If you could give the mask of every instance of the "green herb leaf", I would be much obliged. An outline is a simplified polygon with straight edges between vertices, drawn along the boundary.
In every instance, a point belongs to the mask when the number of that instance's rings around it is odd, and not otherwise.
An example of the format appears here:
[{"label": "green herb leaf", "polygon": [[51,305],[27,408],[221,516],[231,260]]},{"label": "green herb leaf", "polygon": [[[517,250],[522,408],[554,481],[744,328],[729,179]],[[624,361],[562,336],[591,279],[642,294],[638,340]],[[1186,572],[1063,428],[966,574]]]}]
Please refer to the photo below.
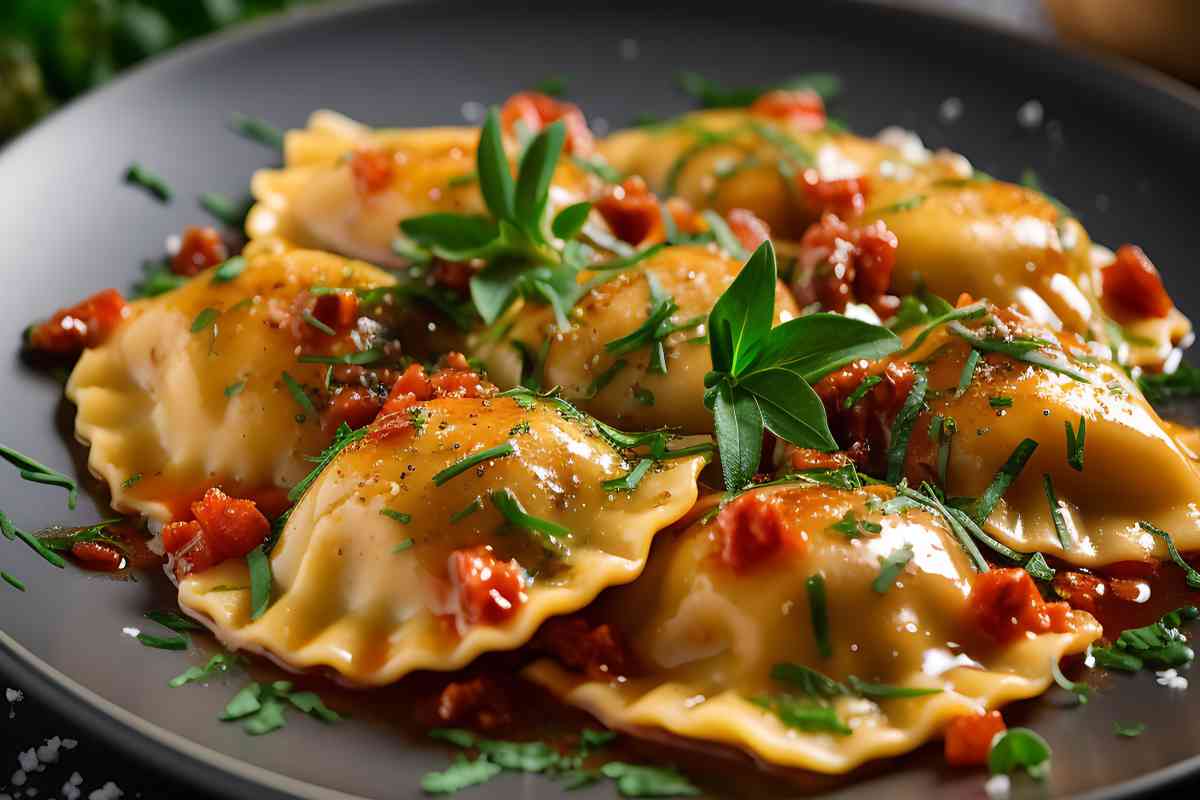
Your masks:
[{"label": "green herb leaf", "polygon": [[1179,399],[1200,396],[1200,370],[1187,364],[1180,364],[1173,373],[1142,374],[1138,379],[1138,384],[1145,397],[1149,402],[1157,404]]},{"label": "green herb leaf", "polygon": [[244,228],[245,220],[248,213],[253,204],[253,198],[248,198],[240,203],[220,193],[208,192],[200,195],[199,205],[219,222],[226,226],[240,231]]},{"label": "green herb leaf", "polygon": [[311,399],[302,387],[288,372],[284,371],[281,375],[282,380],[293,399],[303,412],[297,417],[297,421],[302,422],[309,418],[316,419],[318,415]]},{"label": "green herb leaf", "polygon": [[26,586],[21,580],[10,574],[4,571],[0,571],[0,579],[15,589],[22,592],[28,591],[27,590]]},{"label": "green herb leaf", "polygon": [[793,368],[781,366],[755,370],[740,380],[738,390],[753,394],[762,419],[767,429],[782,439],[796,445],[826,451],[837,450],[837,445],[829,428],[822,401],[802,375]]},{"label": "green herb leaf", "polygon": [[143,188],[160,202],[167,203],[172,199],[172,190],[163,178],[135,162],[128,167],[124,176],[125,182]]},{"label": "green herb leaf", "polygon": [[909,211],[919,207],[925,202],[927,196],[923,194],[919,194],[902,199],[892,204],[876,209],[872,209],[865,212],[864,216],[873,217]]},{"label": "green herb leaf", "polygon": [[[928,324],[899,355],[903,356],[915,352],[936,330],[945,325],[951,325],[951,331],[955,330],[953,324],[959,320],[980,318],[986,316],[988,312],[986,304],[981,301],[959,308],[953,308],[932,319]],[[961,329],[970,333],[969,329],[963,328]]]},{"label": "green herb leaf", "polygon": [[1045,495],[1050,508],[1051,517],[1058,539],[1064,551],[1072,549],[1072,541],[1063,516],[1063,511],[1054,489],[1050,473],[1043,473],[1043,486]]},{"label": "green herb leaf", "polygon": [[506,489],[489,492],[491,501],[508,523],[514,526],[540,535],[544,543],[553,550],[561,551],[565,545],[561,540],[571,535],[571,531],[563,526],[527,513],[511,489]]},{"label": "green herb leaf", "polygon": [[824,577],[818,573],[811,576],[805,581],[805,585],[809,606],[814,637],[817,644],[818,650],[823,657],[828,658],[832,656]]},{"label": "green herb leaf", "polygon": [[505,769],[516,771],[538,773],[557,765],[560,759],[559,753],[541,741],[522,742],[481,740],[475,746],[494,763]]},{"label": "green herb leaf", "polygon": [[638,765],[621,762],[610,762],[601,767],[601,774],[616,781],[617,788],[622,796],[634,798],[696,796],[702,793],[686,777],[673,768]]},{"label": "green herb leaf", "polygon": [[246,138],[273,149],[282,152],[284,144],[284,136],[283,132],[261,119],[235,112],[231,115],[230,124],[233,131]]},{"label": "green herb leaf", "polygon": [[748,254],[738,238],[733,232],[724,218],[714,211],[706,210],[702,214],[715,238],[717,245],[731,257],[740,261],[747,260]]},{"label": "green herb leaf", "polygon": [[344,421],[335,431],[334,438],[330,445],[315,459],[316,465],[313,470],[291,489],[288,494],[288,500],[294,503],[298,501],[321,473],[345,447],[363,438],[368,430],[367,425],[357,429],[351,429]]},{"label": "green herb leaf", "polygon": [[996,504],[1018,476],[1038,446],[1037,441],[1027,438],[1017,445],[978,500],[971,516],[981,525],[986,522]]},{"label": "green herb leaf", "polygon": [[409,524],[412,518],[410,514],[392,509],[385,508],[380,510],[380,514],[390,518],[401,524]]},{"label": "green herb leaf", "polygon": [[964,364],[957,387],[955,391],[955,397],[962,397],[969,387],[973,379],[976,368],[981,357],[979,351],[971,349]]},{"label": "green herb leaf", "polygon": [[317,694],[311,691],[287,693],[287,700],[297,709],[322,722],[329,723],[340,721],[343,717],[334,710],[328,708]]},{"label": "green herb leaf", "polygon": [[481,191],[488,208],[496,219],[516,223],[514,182],[506,153],[505,154],[498,110],[494,107],[489,110],[481,132],[480,139],[477,151],[477,172],[479,176]]},{"label": "green herb leaf", "polygon": [[1067,462],[1073,469],[1082,472],[1084,468],[1084,454],[1086,431],[1086,421],[1081,414],[1077,430],[1073,430],[1069,420],[1064,420],[1067,449]]},{"label": "green herb leaf", "polygon": [[709,314],[708,325],[711,356],[714,371],[736,376],[746,369],[754,359],[771,329],[774,315],[774,302],[776,282],[776,267],[774,251],[769,239],[755,251],[736,278],[720,297]]},{"label": "green herb leaf", "polygon": [[873,590],[879,594],[886,594],[891,588],[899,574],[910,561],[914,555],[911,545],[905,544],[884,559],[880,559],[880,572],[872,584]]},{"label": "green herb leaf", "polygon": [[[72,509],[76,508],[78,493],[77,483],[63,473],[51,468],[28,456],[4,445],[0,445],[0,458],[17,468],[21,477],[26,480],[60,486],[68,491],[68,508]],[[10,525],[10,531],[21,538],[21,532]],[[32,545],[37,550],[40,546]],[[58,566],[64,565],[60,562]]]},{"label": "green herb leaf", "polygon": [[386,354],[382,348],[373,347],[366,350],[354,352],[338,356],[313,355],[307,354],[299,356],[297,362],[305,364],[350,365],[367,365],[375,363],[385,358]]},{"label": "green herb leaf", "polygon": [[224,395],[228,398],[232,398],[241,392],[244,388],[246,384],[246,380],[240,380],[224,388]]},{"label": "green herb leaf", "polygon": [[912,386],[892,424],[890,445],[887,451],[887,470],[886,479],[888,483],[897,484],[903,476],[912,430],[923,407],[928,383],[928,379],[924,368],[920,365],[913,365],[914,378]]},{"label": "green herb leaf", "polygon": [[802,731],[832,733],[838,735],[849,735],[853,732],[839,717],[835,708],[828,704],[800,698],[784,693],[779,693],[761,697],[753,698],[751,702],[774,713],[785,725]]},{"label": "green herb leaf", "polygon": [[532,141],[522,157],[515,188],[514,201],[515,220],[534,241],[544,241],[541,232],[542,219],[545,212],[551,180],[565,141],[566,130],[563,122],[559,120],[544,128]]},{"label": "green herb leaf", "polygon": [[1138,722],[1132,723],[1124,723],[1116,720],[1113,724],[1113,729],[1114,735],[1121,737],[1132,738],[1139,736],[1146,731],[1147,727],[1145,723]]},{"label": "green herb leaf", "polygon": [[485,249],[499,237],[500,230],[496,222],[486,217],[442,212],[404,219],[399,224],[401,231],[414,242],[442,258],[452,261],[466,261]]},{"label": "green herb leaf", "polygon": [[203,626],[175,611],[152,611],[144,613],[145,617],[164,627],[174,631],[196,631],[203,630]]},{"label": "green herb leaf", "polygon": [[262,546],[253,549],[247,554],[246,561],[249,572],[251,591],[251,620],[257,619],[265,613],[271,601],[273,578],[269,559]]},{"label": "green herb leaf", "polygon": [[171,650],[186,650],[190,641],[182,635],[177,634],[167,637],[162,637],[144,633],[138,633],[135,638],[144,646],[156,649]]},{"label": "green herb leaf", "polygon": [[215,322],[221,313],[217,308],[207,307],[200,311],[194,319],[190,326],[190,332],[194,334],[205,330],[211,327]]},{"label": "green herb leaf", "polygon": [[1049,772],[1051,751],[1049,746],[1043,738],[1030,729],[1017,727],[1009,729],[999,734],[993,739],[988,756],[988,769],[993,774],[1012,774],[1018,770],[1023,770],[1036,780],[1044,780]]},{"label": "green herb leaf", "polygon": [[1013,398],[1005,396],[994,396],[988,398],[989,405],[994,409],[1003,409],[1013,407]]},{"label": "green herb leaf", "polygon": [[717,443],[725,485],[728,491],[738,491],[750,484],[759,466],[765,423],[755,395],[739,387],[734,387],[727,379],[717,385],[713,409]]},{"label": "green herb leaf", "polygon": [[568,206],[556,215],[551,225],[552,233],[557,237],[565,240],[575,238],[582,230],[592,209],[592,203],[584,201]]},{"label": "green herb leaf", "polygon": [[1194,652],[1186,645],[1187,638],[1181,630],[1182,623],[1193,621],[1200,617],[1200,610],[1193,606],[1185,606],[1168,613],[1156,622],[1146,626],[1122,631],[1110,647],[1090,647],[1089,652],[1098,666],[1130,672],[1137,672],[1146,666],[1167,667],[1182,667],[1194,660]]},{"label": "green herb leaf", "polygon": [[958,322],[950,322],[948,326],[951,333],[964,339],[976,350],[999,353],[1020,361],[1066,376],[1083,383],[1092,383],[1087,375],[1074,369],[1062,362],[1052,358],[1040,350],[1047,345],[1040,340],[1028,339],[998,339],[981,337]]},{"label": "green herb leaf", "polygon": [[870,375],[865,377],[853,391],[843,400],[843,409],[849,409],[864,398],[868,392],[883,380],[879,375]]},{"label": "green herb leaf", "polygon": [[181,674],[173,678],[167,683],[170,688],[179,688],[189,683],[203,681],[221,673],[225,673],[241,662],[240,657],[226,653],[219,653],[212,656],[204,666],[200,667],[195,666],[190,667]]},{"label": "green herb leaf", "polygon": [[1137,524],[1141,529],[1154,536],[1163,539],[1171,560],[1184,571],[1187,585],[1193,589],[1200,589],[1200,572],[1184,559],[1174,543],[1170,534],[1164,530],[1146,521],[1141,521]]},{"label": "green herb leaf", "polygon": [[622,491],[631,492],[635,490],[642,479],[653,465],[653,460],[649,458],[642,458],[632,470],[623,476],[602,482],[602,488],[607,492]]},{"label": "green herb leaf", "polygon": [[425,774],[421,781],[421,787],[424,792],[431,794],[452,794],[472,786],[486,783],[501,772],[501,767],[493,763],[482,755],[471,762],[460,754],[449,767],[442,771],[432,771]]},{"label": "green herb leaf", "polygon": [[463,458],[435,474],[432,479],[435,486],[440,486],[457,476],[477,465],[489,460],[501,458],[512,455],[516,452],[512,442],[505,442],[499,445],[481,450]]},{"label": "green herb leaf", "polygon": [[213,283],[223,283],[232,281],[244,271],[247,263],[245,258],[239,255],[228,259],[214,269],[212,280]]}]

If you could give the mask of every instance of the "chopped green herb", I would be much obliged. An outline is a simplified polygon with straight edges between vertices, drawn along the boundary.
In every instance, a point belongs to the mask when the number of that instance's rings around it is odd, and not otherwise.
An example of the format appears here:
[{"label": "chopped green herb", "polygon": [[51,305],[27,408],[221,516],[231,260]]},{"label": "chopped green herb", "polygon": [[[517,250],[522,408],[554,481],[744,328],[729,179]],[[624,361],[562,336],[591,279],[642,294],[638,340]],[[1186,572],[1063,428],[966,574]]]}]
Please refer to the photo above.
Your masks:
[{"label": "chopped green herb", "polygon": [[878,533],[882,531],[882,526],[877,523],[857,518],[853,510],[848,510],[840,521],[830,526],[831,529],[850,538],[855,538],[866,533]]},{"label": "chopped green herb", "polygon": [[839,735],[849,735],[853,732],[839,717],[835,708],[827,704],[799,698],[784,692],[770,695],[753,698],[751,702],[774,713],[786,725],[801,731],[831,733]]},{"label": "chopped green herb", "polygon": [[6,461],[18,469],[21,478],[28,481],[58,486],[68,490],[68,508],[74,509],[77,503],[78,491],[77,483],[63,473],[49,467],[30,457],[4,445],[0,445],[0,458]]},{"label": "chopped green herb", "polygon": [[828,658],[832,656],[825,586],[824,577],[819,574],[814,574],[806,580],[805,585],[814,637],[819,651],[822,656]]},{"label": "chopped green herb", "polygon": [[213,283],[224,283],[232,281],[240,275],[244,270],[247,263],[245,258],[239,255],[231,257],[216,267],[213,273],[212,279]]},{"label": "chopped green herb", "polygon": [[459,475],[488,460],[497,459],[512,455],[516,452],[512,442],[507,441],[499,445],[484,449],[463,458],[435,474],[432,479],[435,486],[440,486]]},{"label": "chopped green herb", "polygon": [[554,550],[561,550],[564,545],[562,539],[571,535],[571,530],[556,523],[527,513],[513,492],[508,488],[490,492],[489,496],[493,504],[510,525],[538,534],[542,537],[544,543]]},{"label": "chopped green herb", "polygon": [[622,476],[602,482],[602,488],[606,491],[634,491],[642,479],[654,463],[651,458],[642,458],[631,471]]},{"label": "chopped green herb", "polygon": [[886,594],[891,588],[899,574],[912,559],[914,555],[911,545],[905,544],[884,559],[880,559],[880,572],[872,584],[873,590],[879,594]]},{"label": "chopped green herb", "polygon": [[380,510],[380,514],[392,519],[401,524],[409,524],[412,518],[410,514],[391,509],[385,508]]},{"label": "chopped green herb", "polygon": [[587,220],[592,208],[592,204],[585,201],[568,206],[557,214],[551,224],[551,230],[556,237],[563,239],[573,239],[580,233]]},{"label": "chopped green herb", "polygon": [[415,542],[413,538],[409,537],[395,545],[392,550],[392,554],[398,554],[408,550],[414,546]]},{"label": "chopped green herb", "polygon": [[224,388],[224,394],[227,398],[231,398],[239,394],[244,388],[246,384],[245,379],[231,384]]},{"label": "chopped green herb", "polygon": [[1187,364],[1180,364],[1173,373],[1142,374],[1137,380],[1139,387],[1148,401],[1157,404],[1179,399],[1200,396],[1200,370]]},{"label": "chopped green herb", "polygon": [[877,209],[870,210],[864,215],[869,216],[878,216],[896,213],[900,213],[915,209],[922,205],[928,197],[924,194],[920,194],[902,199],[890,205]]},{"label": "chopped green herb", "polygon": [[963,396],[969,387],[973,379],[976,368],[981,357],[979,351],[971,349],[964,364],[957,387],[955,391],[955,397],[959,397]]},{"label": "chopped green herb", "polygon": [[475,497],[468,505],[451,515],[449,519],[451,524],[456,524],[466,518],[483,509],[483,503],[481,497]]},{"label": "chopped green herb", "polygon": [[578,155],[571,155],[570,159],[577,167],[598,177],[607,184],[618,184],[624,179],[623,175],[599,157],[586,158]]},{"label": "chopped green herb", "polygon": [[244,137],[281,152],[283,151],[284,137],[283,132],[263,120],[236,112],[230,117],[230,125],[233,131]]},{"label": "chopped green herb", "polygon": [[924,342],[937,330],[943,326],[950,326],[950,330],[954,331],[954,326],[959,320],[980,318],[986,316],[988,312],[986,304],[981,301],[959,308],[951,308],[933,319],[928,324],[899,355],[903,356],[917,351]]},{"label": "chopped green herb", "polygon": [[655,396],[650,390],[640,386],[635,386],[633,390],[633,396],[636,402],[644,406],[655,406]]},{"label": "chopped green herb", "polygon": [[306,310],[301,315],[303,321],[310,326],[328,336],[335,336],[337,332],[331,327],[317,318],[310,312]]},{"label": "chopped green herb", "polygon": [[589,399],[593,398],[614,379],[617,374],[627,366],[627,361],[623,359],[618,359],[594,379],[589,385],[587,391],[587,396]]},{"label": "chopped green herb", "polygon": [[1147,727],[1145,723],[1138,722],[1134,723],[1124,723],[1116,720],[1113,724],[1113,731],[1115,736],[1130,738],[1134,738],[1139,736],[1146,731]]},{"label": "chopped green herb", "polygon": [[1098,666],[1130,672],[1136,672],[1148,666],[1162,668],[1187,666],[1194,658],[1194,651],[1186,644],[1187,638],[1181,629],[1183,623],[1193,621],[1200,617],[1200,610],[1193,606],[1185,606],[1163,615],[1158,621],[1146,626],[1122,631],[1110,647],[1091,647],[1088,652]]},{"label": "chopped green herb", "polygon": [[246,562],[249,572],[251,592],[251,599],[250,603],[251,611],[250,618],[254,620],[262,616],[269,606],[271,599],[273,579],[270,561],[262,545],[251,550],[246,557]]},{"label": "chopped green herb", "polygon": [[206,307],[199,312],[193,320],[190,326],[190,332],[194,334],[205,330],[209,328],[214,324],[221,313],[218,309],[210,307]]},{"label": "chopped green herb", "polygon": [[991,569],[976,545],[972,536],[963,525],[962,519],[970,519],[964,513],[961,518],[953,513],[956,509],[949,508],[939,500],[936,493],[931,489],[923,493],[917,492],[900,483],[896,488],[898,495],[908,499],[942,516],[960,545],[970,558],[976,570],[980,572],[986,572]]},{"label": "chopped green herb", "polygon": [[1072,549],[1072,541],[1063,516],[1063,508],[1054,490],[1052,479],[1050,473],[1043,473],[1043,486],[1045,495],[1050,508],[1051,517],[1056,534],[1064,551]]},{"label": "chopped green herb", "polygon": [[122,482],[122,488],[130,488],[137,484],[143,477],[142,473],[138,472],[131,475]]},{"label": "chopped green herb", "polygon": [[132,293],[132,298],[154,297],[176,289],[188,281],[184,276],[177,275],[170,270],[169,263],[147,261],[143,265],[144,276],[142,280],[134,285]]},{"label": "chopped green herb", "polygon": [[293,399],[303,412],[297,416],[297,421],[302,423],[309,418],[316,419],[318,415],[311,399],[302,387],[288,372],[284,371],[281,375],[282,380]]},{"label": "chopped green herb", "polygon": [[244,226],[246,217],[253,203],[253,198],[249,198],[240,203],[220,193],[209,192],[201,195],[199,201],[200,206],[222,224],[230,228],[241,230]]},{"label": "chopped green herb", "polygon": [[1017,445],[978,500],[972,517],[981,525],[985,522],[998,502],[1020,473],[1038,445],[1037,441],[1027,438]]},{"label": "chopped green herb", "polygon": [[309,363],[335,365],[368,365],[382,360],[386,354],[382,348],[373,347],[366,350],[354,352],[339,356],[312,355],[308,354],[302,355],[297,358],[299,363]]},{"label": "chopped green herb", "polygon": [[177,634],[167,637],[162,637],[144,633],[138,633],[135,638],[144,646],[156,649],[173,650],[185,650],[188,646],[188,639],[181,635]]},{"label": "chopped green herb", "polygon": [[920,365],[913,365],[914,378],[912,386],[892,425],[891,432],[891,442],[887,451],[887,483],[898,483],[903,476],[911,434],[917,418],[923,407],[928,381],[925,369]]},{"label": "chopped green herb", "polygon": [[444,771],[432,771],[425,774],[421,781],[421,787],[424,792],[431,794],[452,794],[472,786],[486,783],[501,772],[501,767],[493,763],[483,755],[470,762],[464,755],[459,755]]},{"label": "chopped green herb", "polygon": [[144,616],[162,626],[175,631],[196,631],[203,630],[203,626],[175,611],[152,611],[144,613]]},{"label": "chopped green herb", "polygon": [[975,349],[986,352],[996,352],[1026,363],[1066,376],[1083,383],[1090,383],[1088,376],[1041,352],[1041,348],[1047,347],[1047,343],[1037,339],[1006,339],[982,337],[957,322],[950,322],[948,327],[953,334],[965,340]]},{"label": "chopped green herb", "polygon": [[1022,566],[1031,576],[1038,580],[1049,581],[1053,580],[1056,572],[1049,565],[1042,553],[1038,552],[1029,557]]},{"label": "chopped green herb", "polygon": [[1004,396],[994,396],[988,398],[989,405],[995,409],[1002,409],[1012,407],[1014,402],[1012,397]]},{"label": "chopped green herb", "polygon": [[605,764],[601,769],[601,774],[616,781],[617,789],[622,796],[635,798],[695,796],[702,794],[686,777],[673,768],[638,765],[615,761]]},{"label": "chopped green herb", "polygon": [[357,429],[352,429],[343,421],[335,431],[334,438],[330,445],[317,458],[315,468],[290,490],[288,494],[288,500],[293,503],[297,502],[321,473],[346,446],[363,438],[368,430],[367,425]]},{"label": "chopped green herb", "polygon": [[236,655],[225,653],[219,653],[212,656],[204,666],[200,667],[196,666],[190,667],[181,674],[173,678],[167,683],[170,688],[179,688],[189,683],[202,681],[219,674],[227,672],[241,662],[241,658]]},{"label": "chopped green herb", "polygon": [[843,408],[848,409],[852,408],[856,403],[863,399],[872,388],[881,383],[883,379],[878,375],[868,375],[859,384],[843,401]]},{"label": "chopped green herb", "polygon": [[124,176],[125,182],[143,188],[159,201],[163,203],[169,202],[172,197],[172,190],[163,178],[135,162],[128,167]]},{"label": "chopped green herb", "polygon": [[0,579],[15,589],[22,592],[27,591],[26,585],[19,579],[7,572],[0,570]]},{"label": "chopped green herb", "polygon": [[1067,463],[1076,470],[1082,472],[1084,468],[1084,454],[1086,431],[1086,421],[1081,415],[1077,430],[1073,430],[1069,420],[1064,420],[1067,448]]},{"label": "chopped green herb", "polygon": [[1163,540],[1172,561],[1184,571],[1187,585],[1193,589],[1200,589],[1200,572],[1184,559],[1174,543],[1170,534],[1164,530],[1146,521],[1141,521],[1137,524],[1141,529],[1154,536]]},{"label": "chopped green herb", "polygon": [[988,768],[993,775],[1000,774],[1010,775],[1019,770],[1023,770],[1035,780],[1044,780],[1049,773],[1051,751],[1049,746],[1043,738],[1030,729],[1017,727],[1009,729],[999,734],[993,739],[988,756]]},{"label": "chopped green herb", "polygon": [[712,210],[705,210],[702,215],[715,238],[717,245],[731,257],[743,262],[749,255],[738,238],[733,232],[724,218]]},{"label": "chopped green herb", "polygon": [[328,708],[314,692],[292,692],[292,684],[288,681],[276,681],[269,684],[253,682],[239,690],[218,717],[223,721],[239,721],[246,733],[254,736],[268,734],[285,726],[285,709],[290,706],[311,716],[319,721],[329,723],[339,721],[341,716]]}]

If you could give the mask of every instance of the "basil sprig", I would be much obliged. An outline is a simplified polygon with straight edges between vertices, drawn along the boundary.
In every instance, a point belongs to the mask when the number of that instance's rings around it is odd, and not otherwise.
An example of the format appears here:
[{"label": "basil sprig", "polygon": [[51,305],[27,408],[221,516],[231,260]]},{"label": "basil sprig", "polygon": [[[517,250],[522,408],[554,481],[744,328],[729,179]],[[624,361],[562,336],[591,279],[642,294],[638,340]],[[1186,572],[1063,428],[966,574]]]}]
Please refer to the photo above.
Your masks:
[{"label": "basil sprig", "polygon": [[828,426],[824,406],[810,385],[827,373],[857,359],[879,359],[899,349],[901,341],[885,328],[834,314],[813,314],[791,320],[773,329],[777,272],[775,251],[768,240],[759,247],[714,306],[708,317],[709,344],[713,369],[705,376],[705,403],[713,412],[726,489],[736,492],[750,483],[760,460],[764,429],[795,445],[831,452],[837,447]]}]

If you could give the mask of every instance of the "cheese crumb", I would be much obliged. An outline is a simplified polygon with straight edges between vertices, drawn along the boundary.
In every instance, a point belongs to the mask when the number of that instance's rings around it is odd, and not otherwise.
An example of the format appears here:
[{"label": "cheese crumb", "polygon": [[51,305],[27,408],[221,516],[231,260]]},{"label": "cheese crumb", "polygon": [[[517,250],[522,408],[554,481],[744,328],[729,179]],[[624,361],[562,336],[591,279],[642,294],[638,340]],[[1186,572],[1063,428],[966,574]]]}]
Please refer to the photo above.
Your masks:
[{"label": "cheese crumb", "polygon": [[1187,678],[1178,674],[1176,669],[1173,668],[1156,672],[1156,682],[1160,685],[1164,686],[1170,689],[1180,690],[1184,690],[1188,688],[1189,683]]},{"label": "cheese crumb", "polygon": [[1005,800],[1010,796],[1011,790],[1011,780],[1009,776],[1001,774],[993,776],[986,781],[984,786],[987,796],[992,800]]},{"label": "cheese crumb", "polygon": [[124,792],[114,783],[110,781],[104,784],[101,788],[93,791],[88,796],[88,800],[116,800],[124,795]]}]

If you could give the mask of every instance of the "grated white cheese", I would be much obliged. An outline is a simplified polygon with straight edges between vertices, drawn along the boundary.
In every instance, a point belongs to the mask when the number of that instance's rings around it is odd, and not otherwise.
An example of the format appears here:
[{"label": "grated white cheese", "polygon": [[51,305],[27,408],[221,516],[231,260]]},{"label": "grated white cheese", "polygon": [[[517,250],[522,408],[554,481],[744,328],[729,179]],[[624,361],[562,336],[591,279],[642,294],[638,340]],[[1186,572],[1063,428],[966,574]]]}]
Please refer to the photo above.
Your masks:
[{"label": "grated white cheese", "polygon": [[984,786],[987,796],[992,800],[1005,800],[1010,796],[1011,790],[1011,780],[1009,776],[1001,774],[992,776],[986,781]]},{"label": "grated white cheese", "polygon": [[125,794],[115,783],[108,781],[101,788],[93,791],[88,796],[88,800],[117,800]]},{"label": "grated white cheese", "polygon": [[1156,672],[1156,683],[1170,689],[1181,690],[1186,690],[1189,684],[1188,679],[1180,675],[1176,669],[1172,668]]}]

